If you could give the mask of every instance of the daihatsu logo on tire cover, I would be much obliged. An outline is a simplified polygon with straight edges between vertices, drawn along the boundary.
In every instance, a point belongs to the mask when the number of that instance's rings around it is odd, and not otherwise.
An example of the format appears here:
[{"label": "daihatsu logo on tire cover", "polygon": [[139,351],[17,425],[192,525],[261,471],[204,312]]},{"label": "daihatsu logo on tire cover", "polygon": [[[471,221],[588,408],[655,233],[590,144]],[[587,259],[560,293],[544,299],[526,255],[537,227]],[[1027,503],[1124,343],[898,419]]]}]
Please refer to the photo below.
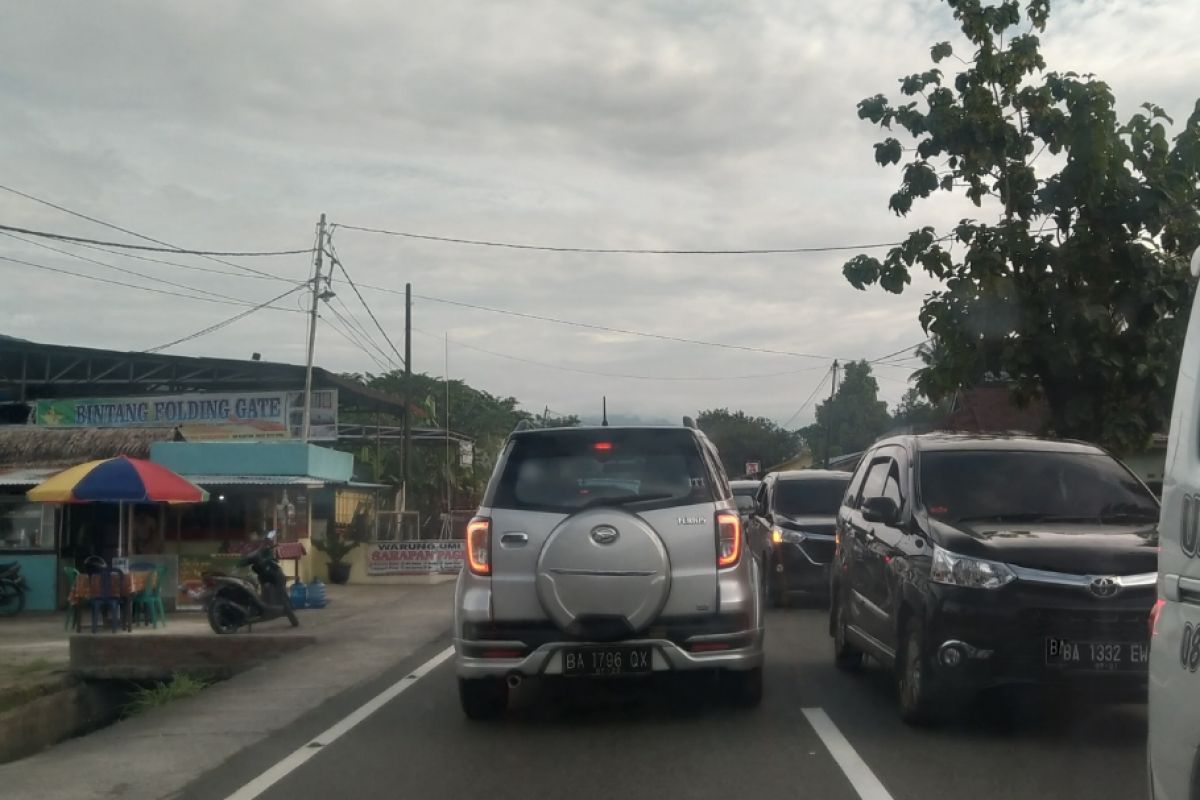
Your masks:
[{"label": "daihatsu logo on tire cover", "polygon": [[614,543],[619,538],[619,531],[610,525],[601,525],[593,528],[591,532],[591,537],[596,544],[606,545]]},{"label": "daihatsu logo on tire cover", "polygon": [[1099,576],[1092,579],[1089,585],[1089,589],[1096,597],[1103,598],[1108,598],[1114,596],[1119,591],[1119,586],[1115,578],[1107,576]]}]

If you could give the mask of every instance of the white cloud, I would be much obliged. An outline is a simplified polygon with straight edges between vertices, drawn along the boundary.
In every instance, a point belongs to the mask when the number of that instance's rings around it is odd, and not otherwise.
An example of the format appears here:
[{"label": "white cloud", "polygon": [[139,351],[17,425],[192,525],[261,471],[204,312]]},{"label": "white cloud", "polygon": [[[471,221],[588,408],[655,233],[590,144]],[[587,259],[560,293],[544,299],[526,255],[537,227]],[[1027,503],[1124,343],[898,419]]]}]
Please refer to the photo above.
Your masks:
[{"label": "white cloud", "polygon": [[[588,246],[722,248],[859,243],[896,240],[917,224],[948,224],[964,213],[959,202],[934,201],[899,221],[885,207],[899,174],[872,164],[873,128],[855,118],[856,101],[875,92],[894,94],[898,76],[925,68],[931,43],[954,35],[948,10],[932,0],[835,2],[470,2],[420,3],[26,4],[9,11],[1,31],[0,97],[2,182],[173,242],[220,247],[308,246],[320,211],[336,221],[456,236]],[[902,296],[854,291],[840,276],[846,253],[732,258],[558,254],[439,245],[338,230],[334,240],[355,280],[400,289],[410,280],[419,294],[671,335],[842,357],[875,357],[919,340],[916,310],[932,283],[920,275]],[[618,374],[743,375],[805,369],[819,362],[615,335],[417,301],[414,358],[418,370],[442,371],[444,330],[451,339],[529,359]],[[1056,5],[1044,42],[1050,67],[1096,72],[1113,84],[1125,114],[1150,99],[1182,118],[1191,110],[1200,55],[1181,32],[1200,29],[1200,4],[1088,2]],[[234,314],[234,308],[121,290],[0,262],[8,289],[0,298],[3,332],[38,340],[138,349],[163,343]],[[784,420],[821,379],[821,368],[760,381],[654,383],[565,373],[451,346],[451,372],[489,391],[561,411],[589,410],[605,392],[622,411],[673,418],[709,406],[732,406]],[[265,311],[176,352],[300,360],[305,322],[300,315]],[[91,235],[114,233],[0,192],[0,222]],[[278,292],[272,283],[128,262],[129,268],[258,301]],[[323,327],[318,361],[333,370],[378,371],[366,355]],[[0,254],[116,279],[114,272],[2,241]],[[373,291],[367,296],[398,345],[402,336],[403,298]],[[309,265],[303,256],[250,264],[302,281]],[[882,368],[884,397],[899,398],[904,370]],[[337,291],[352,308],[357,302],[344,282]]]}]

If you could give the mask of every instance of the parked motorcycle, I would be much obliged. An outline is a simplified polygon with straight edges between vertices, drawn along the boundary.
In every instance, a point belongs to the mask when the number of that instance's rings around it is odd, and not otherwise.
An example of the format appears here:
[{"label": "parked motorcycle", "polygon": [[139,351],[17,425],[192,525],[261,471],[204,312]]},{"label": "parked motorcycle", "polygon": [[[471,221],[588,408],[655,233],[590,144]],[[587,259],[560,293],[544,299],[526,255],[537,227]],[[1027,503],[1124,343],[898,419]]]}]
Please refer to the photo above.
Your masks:
[{"label": "parked motorcycle", "polygon": [[20,613],[25,607],[25,596],[29,587],[21,574],[19,561],[10,563],[0,564],[0,615],[10,616]]},{"label": "parked motorcycle", "polygon": [[239,561],[239,566],[249,566],[257,578],[257,582],[240,577],[221,573],[206,573],[203,577],[205,591],[201,598],[212,630],[218,634],[231,634],[243,627],[250,629],[253,624],[286,616],[293,628],[299,625],[286,588],[286,577],[278,562],[275,546],[276,533],[271,530],[260,548]]}]

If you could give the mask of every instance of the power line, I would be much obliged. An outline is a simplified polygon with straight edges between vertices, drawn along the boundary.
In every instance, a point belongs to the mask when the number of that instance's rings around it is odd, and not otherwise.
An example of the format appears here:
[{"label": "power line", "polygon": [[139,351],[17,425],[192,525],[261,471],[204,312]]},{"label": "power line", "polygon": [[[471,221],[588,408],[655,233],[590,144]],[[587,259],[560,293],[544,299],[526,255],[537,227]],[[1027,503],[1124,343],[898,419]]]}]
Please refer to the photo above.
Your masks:
[{"label": "power line", "polygon": [[[386,359],[394,361],[378,343],[349,307],[342,299],[340,295],[335,294],[332,301],[326,301],[330,306],[334,301],[341,307],[343,314],[338,317],[345,316],[341,321],[361,339],[366,342]],[[331,311],[337,311],[331,307]]]},{"label": "power line", "polygon": [[[869,363],[873,364],[883,362],[896,356],[907,353],[921,346],[927,342],[928,338],[914,344],[871,360]],[[899,366],[895,364],[891,364],[894,366]]]},{"label": "power line", "polygon": [[[675,382],[694,382],[744,380],[783,377],[807,372],[819,367],[811,367],[798,370],[763,374],[730,376],[662,376],[615,373],[568,366],[530,359],[484,348],[457,340],[452,339],[451,343],[459,347],[510,360],[554,370],[612,378],[652,381]],[[414,327],[413,330],[424,335],[441,340],[438,336]]]},{"label": "power line", "polygon": [[[183,251],[173,244],[84,214],[8,186],[0,184],[0,189],[76,217],[135,237],[139,239],[172,248],[176,251]],[[248,273],[252,273],[270,277],[276,277],[267,273],[248,267],[219,259],[209,255],[203,255],[207,260],[223,264]]]},{"label": "power line", "polygon": [[[224,300],[198,295],[189,294],[139,285],[49,266],[7,256],[0,255],[0,260],[41,270],[89,280],[109,285],[125,287],[141,291],[227,305],[230,304],[253,305],[249,302]],[[290,311],[290,309],[279,309],[271,306],[272,310]]]},{"label": "power line", "polygon": [[596,254],[679,255],[756,255],[817,253],[872,249],[898,246],[904,242],[893,242],[827,246],[775,248],[705,249],[656,249],[634,248],[606,248],[567,246],[555,246],[483,240],[422,234],[351,225],[342,223],[334,223],[333,227],[363,232],[420,240],[475,246],[539,251]]},{"label": "power line", "polygon": [[821,390],[827,379],[832,375],[833,369],[832,363],[820,381],[806,400],[802,404],[780,427],[786,429],[813,401]]},{"label": "power line", "polygon": [[708,341],[613,327],[509,310],[418,294],[414,293],[413,297],[418,299],[506,315],[581,328],[668,341],[734,350],[823,360],[832,359],[833,356],[822,355]]},{"label": "power line", "polygon": [[148,353],[154,353],[200,337],[216,331],[234,323],[268,306],[272,303],[281,299],[304,288],[306,284],[301,284],[271,299],[227,319],[183,337],[144,351]]},{"label": "power line", "polygon": [[[175,267],[187,270],[247,279],[273,280],[280,282],[293,283],[292,279],[256,270],[239,272],[227,270],[223,270],[160,259],[134,253],[123,252],[104,247],[82,243],[74,243],[76,246],[132,259]],[[225,263],[219,261],[215,263]]]},{"label": "power line", "polygon": [[340,336],[347,341],[363,352],[384,372],[392,371],[392,368],[385,364],[368,349],[367,349],[344,330],[337,326],[328,318],[322,316],[318,318]]},{"label": "power line", "polygon": [[387,361],[391,362],[390,366],[372,357],[378,365],[388,370],[401,368],[390,356],[369,337],[358,332],[353,324],[334,307],[330,302],[326,300],[326,306],[338,319],[345,327],[357,346],[365,351],[368,345],[376,351]]},{"label": "power line", "polygon": [[153,247],[79,237],[0,224],[0,230],[3,230],[67,242],[93,244],[132,250],[181,254],[237,257],[280,256],[312,253],[309,249],[266,251],[224,251],[185,249],[172,247]]},{"label": "power line", "polygon": [[[330,233],[330,251],[329,255],[331,262],[340,269],[364,308],[384,339],[403,365],[404,359],[378,320],[346,269],[334,251]],[[318,247],[322,246],[318,242]]]},{"label": "power line", "polygon": [[[121,267],[58,248],[33,240],[2,231],[0,235],[31,245],[126,274],[177,288],[199,293],[221,299],[235,304],[250,305],[254,304],[238,298],[185,284],[175,282],[155,276]],[[280,310],[291,311],[285,308]]]}]

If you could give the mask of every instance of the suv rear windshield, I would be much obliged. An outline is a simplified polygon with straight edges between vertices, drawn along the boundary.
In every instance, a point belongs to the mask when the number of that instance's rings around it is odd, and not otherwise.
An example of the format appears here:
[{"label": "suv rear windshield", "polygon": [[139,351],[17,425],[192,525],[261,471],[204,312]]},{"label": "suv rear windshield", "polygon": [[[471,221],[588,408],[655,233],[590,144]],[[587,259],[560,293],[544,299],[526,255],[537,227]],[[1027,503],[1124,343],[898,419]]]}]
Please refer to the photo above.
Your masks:
[{"label": "suv rear windshield", "polygon": [[1015,451],[939,451],[920,454],[920,492],[925,509],[933,516],[952,521],[1072,521],[1122,524],[1158,521],[1159,507],[1154,497],[1119,463],[1105,454]]},{"label": "suv rear windshield", "polygon": [[805,479],[803,480],[782,480],[776,486],[774,496],[774,511],[787,516],[832,516],[836,515],[846,491],[848,479]]},{"label": "suv rear windshield", "polygon": [[608,431],[584,430],[534,434],[514,437],[491,500],[492,507],[570,513],[589,507],[617,505],[643,509],[706,502],[715,499],[711,480],[695,438],[687,430],[616,430]]}]

